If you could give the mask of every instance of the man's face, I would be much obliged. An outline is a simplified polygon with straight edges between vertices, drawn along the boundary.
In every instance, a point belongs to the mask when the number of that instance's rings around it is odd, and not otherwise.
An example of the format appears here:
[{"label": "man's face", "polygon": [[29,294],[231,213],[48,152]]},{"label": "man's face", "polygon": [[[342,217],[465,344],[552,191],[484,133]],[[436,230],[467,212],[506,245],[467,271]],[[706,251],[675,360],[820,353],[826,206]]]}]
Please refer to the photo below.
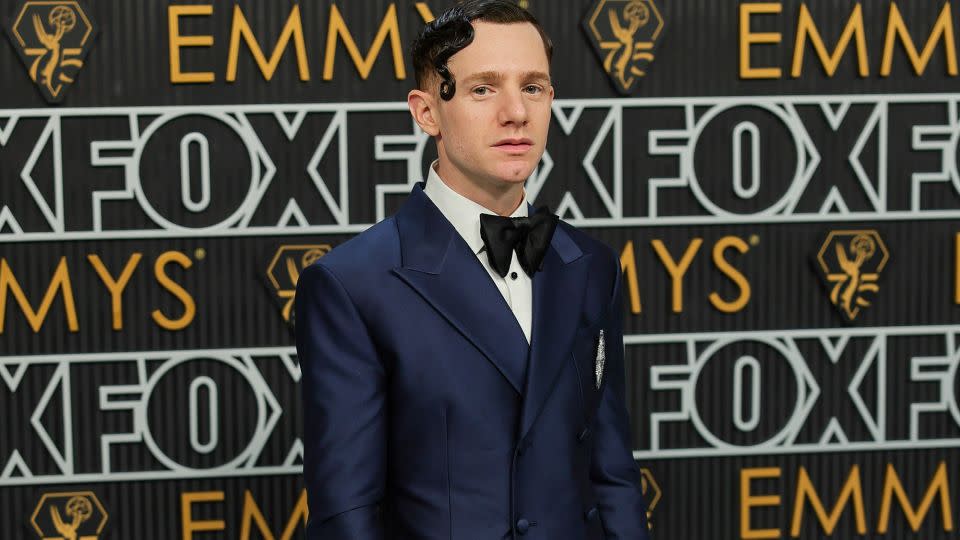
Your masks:
[{"label": "man's face", "polygon": [[441,162],[445,160],[454,174],[482,187],[495,190],[526,181],[537,165],[545,148],[554,92],[549,79],[549,64],[542,39],[536,28],[530,23],[496,24],[479,21],[474,23],[475,37],[471,44],[451,57],[447,65],[456,81],[456,93],[450,101],[437,100],[436,117],[439,130],[437,141]]}]

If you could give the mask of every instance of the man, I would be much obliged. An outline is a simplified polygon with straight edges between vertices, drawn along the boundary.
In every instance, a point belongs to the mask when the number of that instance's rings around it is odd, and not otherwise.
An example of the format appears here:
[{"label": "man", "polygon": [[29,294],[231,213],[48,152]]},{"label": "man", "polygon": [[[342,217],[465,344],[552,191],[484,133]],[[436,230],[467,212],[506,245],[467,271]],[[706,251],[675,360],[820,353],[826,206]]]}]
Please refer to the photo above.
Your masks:
[{"label": "man", "polygon": [[428,25],[412,47],[418,87],[407,98],[413,118],[436,142],[439,159],[431,166],[426,183],[417,184],[399,212],[330,252],[301,274],[296,297],[296,328],[305,410],[304,469],[309,501],[308,538],[338,540],[432,539],[485,540],[529,538],[554,540],[647,539],[645,508],[633,455],[624,398],[620,261],[613,251],[542,210],[530,214],[522,186],[543,155],[554,92],[549,79],[550,42],[532,15],[505,0],[479,0],[456,6]]}]

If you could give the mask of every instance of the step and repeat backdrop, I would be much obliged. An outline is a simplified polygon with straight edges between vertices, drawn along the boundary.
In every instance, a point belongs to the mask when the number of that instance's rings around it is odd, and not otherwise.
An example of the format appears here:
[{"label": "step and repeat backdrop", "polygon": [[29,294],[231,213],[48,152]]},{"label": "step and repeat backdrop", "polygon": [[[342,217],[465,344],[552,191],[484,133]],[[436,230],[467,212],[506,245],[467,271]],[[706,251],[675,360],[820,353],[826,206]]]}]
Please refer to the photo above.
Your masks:
[{"label": "step and repeat backdrop", "polygon": [[[547,153],[526,186],[529,201],[545,205],[620,251],[624,277],[628,402],[654,537],[665,539],[855,538],[953,538],[960,504],[960,207],[958,47],[960,7],[943,1],[523,0],[555,39],[555,102]],[[395,211],[436,154],[432,143],[411,121],[404,98],[413,81],[407,50],[420,28],[451,1],[0,0],[4,38],[0,43],[0,494],[0,538],[303,539],[307,508],[303,487],[299,368],[292,337],[291,305],[299,271],[334,247]]]}]

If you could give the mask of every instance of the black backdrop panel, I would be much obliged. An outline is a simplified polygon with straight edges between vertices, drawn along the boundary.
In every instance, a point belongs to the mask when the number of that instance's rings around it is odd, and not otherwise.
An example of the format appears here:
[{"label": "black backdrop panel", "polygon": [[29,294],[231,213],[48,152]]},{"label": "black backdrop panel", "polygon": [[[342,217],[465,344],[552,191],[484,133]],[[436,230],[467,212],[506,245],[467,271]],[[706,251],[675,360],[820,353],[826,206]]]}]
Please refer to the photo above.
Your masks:
[{"label": "black backdrop panel", "polygon": [[[956,8],[944,2],[629,0],[525,0],[555,40],[553,75],[557,95],[546,154],[526,186],[528,197],[609,244],[622,255],[628,407],[656,538],[949,538],[956,526],[960,435],[960,196]],[[293,345],[290,306],[301,269],[395,210],[435,156],[434,144],[412,124],[404,98],[413,81],[407,49],[424,21],[451,1],[263,2],[0,0],[6,42],[0,42],[0,409],[0,486],[7,502],[0,511],[0,538],[54,538],[71,532],[86,538],[303,538],[305,521],[298,363]],[[612,35],[613,20],[635,30],[629,45]]]}]

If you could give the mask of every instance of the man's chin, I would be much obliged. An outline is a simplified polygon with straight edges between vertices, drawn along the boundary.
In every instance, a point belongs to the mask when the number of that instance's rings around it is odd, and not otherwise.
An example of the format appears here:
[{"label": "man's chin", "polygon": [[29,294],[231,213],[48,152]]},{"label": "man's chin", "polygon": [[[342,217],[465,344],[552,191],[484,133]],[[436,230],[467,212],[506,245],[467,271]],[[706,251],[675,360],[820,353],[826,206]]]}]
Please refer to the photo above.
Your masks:
[{"label": "man's chin", "polygon": [[525,182],[535,169],[535,165],[531,165],[528,163],[507,163],[502,165],[493,171],[491,176],[506,184],[516,184]]}]

